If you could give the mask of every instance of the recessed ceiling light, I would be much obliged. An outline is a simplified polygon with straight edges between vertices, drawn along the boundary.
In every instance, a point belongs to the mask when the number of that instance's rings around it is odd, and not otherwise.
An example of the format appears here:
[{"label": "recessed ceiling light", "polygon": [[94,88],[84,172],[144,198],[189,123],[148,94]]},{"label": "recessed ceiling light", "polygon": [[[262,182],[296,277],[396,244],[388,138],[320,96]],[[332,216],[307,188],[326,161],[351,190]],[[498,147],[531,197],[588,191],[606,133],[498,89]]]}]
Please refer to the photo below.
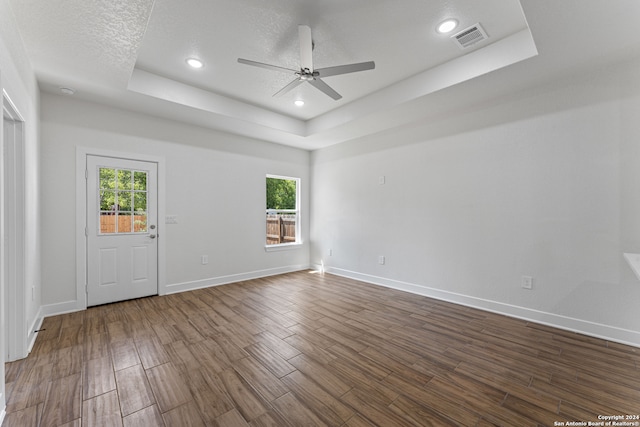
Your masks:
[{"label": "recessed ceiling light", "polygon": [[443,34],[448,33],[452,31],[457,27],[458,23],[458,21],[454,19],[448,19],[444,21],[443,21],[439,24],[438,25],[436,29],[437,32]]},{"label": "recessed ceiling light", "polygon": [[198,69],[204,67],[204,63],[200,60],[196,58],[188,58],[187,60],[186,58],[186,63],[193,68]]},{"label": "recessed ceiling light", "polygon": [[301,107],[304,106],[305,102],[302,100],[298,100],[294,101],[294,103],[297,107]]},{"label": "recessed ceiling light", "polygon": [[73,88],[65,87],[60,87],[60,92],[65,95],[73,95],[75,94],[75,90]]}]

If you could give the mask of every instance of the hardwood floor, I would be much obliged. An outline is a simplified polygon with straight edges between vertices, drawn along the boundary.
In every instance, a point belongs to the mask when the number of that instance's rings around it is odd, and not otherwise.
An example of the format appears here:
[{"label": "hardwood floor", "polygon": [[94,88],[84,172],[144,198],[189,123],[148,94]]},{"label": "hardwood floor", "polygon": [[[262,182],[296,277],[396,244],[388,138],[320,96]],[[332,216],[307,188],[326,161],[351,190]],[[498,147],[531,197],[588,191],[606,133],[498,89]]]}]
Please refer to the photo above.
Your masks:
[{"label": "hardwood floor", "polygon": [[640,349],[330,275],[301,272],[160,297],[152,297],[91,308],[85,311],[46,318],[29,358],[6,364],[7,413],[3,426],[279,426],[553,426],[568,421],[597,422],[599,416],[640,414]]}]

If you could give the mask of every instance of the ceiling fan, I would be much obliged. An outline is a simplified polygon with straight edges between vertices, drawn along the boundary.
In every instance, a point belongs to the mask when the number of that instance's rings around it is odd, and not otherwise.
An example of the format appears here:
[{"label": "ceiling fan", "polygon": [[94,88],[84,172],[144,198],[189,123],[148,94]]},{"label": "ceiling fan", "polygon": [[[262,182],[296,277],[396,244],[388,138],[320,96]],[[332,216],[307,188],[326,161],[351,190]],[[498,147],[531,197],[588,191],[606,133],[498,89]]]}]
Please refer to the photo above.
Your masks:
[{"label": "ceiling fan", "polygon": [[238,58],[239,63],[287,73],[293,73],[296,77],[295,79],[273,95],[275,97],[280,97],[306,81],[319,90],[335,100],[338,100],[343,97],[320,78],[374,69],[376,64],[373,61],[358,63],[315,69],[313,67],[312,51],[314,46],[311,35],[311,30],[309,26],[299,24],[298,28],[300,48],[300,69],[298,70],[262,63],[245,59]]}]

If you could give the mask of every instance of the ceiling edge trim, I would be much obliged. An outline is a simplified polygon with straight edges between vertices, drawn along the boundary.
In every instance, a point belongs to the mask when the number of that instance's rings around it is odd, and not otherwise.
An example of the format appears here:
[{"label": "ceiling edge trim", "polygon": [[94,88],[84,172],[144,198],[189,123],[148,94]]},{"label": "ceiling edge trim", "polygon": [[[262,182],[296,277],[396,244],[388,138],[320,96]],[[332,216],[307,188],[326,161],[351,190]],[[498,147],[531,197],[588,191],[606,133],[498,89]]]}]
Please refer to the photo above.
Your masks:
[{"label": "ceiling edge trim", "polygon": [[528,27],[509,36],[470,53],[420,73],[332,111],[307,121],[307,136],[327,131],[346,124],[364,116],[388,109],[499,69],[536,56],[538,52],[529,28]]},{"label": "ceiling edge trim", "polygon": [[303,121],[277,113],[179,82],[150,72],[135,68],[127,86],[128,90],[134,92],[219,115],[233,118],[298,136],[306,136],[306,127]]},{"label": "ceiling edge trim", "polygon": [[[327,113],[307,121],[303,121],[182,83],[135,67],[127,87],[129,91],[153,97],[222,117],[234,118],[247,125],[244,134],[250,129],[269,129],[306,140],[309,136],[313,140],[321,139],[323,133],[330,133],[351,123],[376,113],[390,109],[441,90],[535,56],[538,52],[529,27],[477,50],[420,73]],[[359,138],[369,132],[355,132]]]}]

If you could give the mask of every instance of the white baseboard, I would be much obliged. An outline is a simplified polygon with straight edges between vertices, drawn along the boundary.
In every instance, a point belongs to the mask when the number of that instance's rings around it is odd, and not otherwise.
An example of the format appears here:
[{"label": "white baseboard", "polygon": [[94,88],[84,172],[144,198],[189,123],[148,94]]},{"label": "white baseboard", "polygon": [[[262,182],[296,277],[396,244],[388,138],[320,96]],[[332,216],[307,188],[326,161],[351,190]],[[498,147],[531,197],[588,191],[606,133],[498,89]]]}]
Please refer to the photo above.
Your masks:
[{"label": "white baseboard", "polygon": [[[369,283],[412,293],[432,298],[508,316],[525,320],[606,340],[636,347],[640,347],[640,332],[550,313],[479,298],[414,284],[332,267],[324,267],[325,272]],[[316,270],[321,270],[322,266],[315,266]]]},{"label": "white baseboard", "polygon": [[43,319],[47,317],[63,314],[84,310],[85,308],[78,305],[78,301],[73,300],[69,301],[60,303],[45,305],[41,306],[40,311],[41,315]]},{"label": "white baseboard", "polygon": [[282,274],[309,269],[310,265],[293,265],[288,266],[230,275],[222,276],[200,280],[166,285],[164,294],[170,294],[221,285],[242,281]]},{"label": "white baseboard", "polygon": [[37,333],[35,331],[40,329],[42,325],[44,317],[42,314],[42,307],[41,307],[35,317],[28,331],[27,344],[27,354],[30,353],[35,343],[37,337]]},{"label": "white baseboard", "polygon": [[[3,361],[8,362],[22,359],[27,357],[32,350],[36,340],[37,336],[36,330],[39,330],[41,326],[43,321],[42,311],[40,308],[29,326],[27,331],[27,335],[24,350],[23,348],[24,353],[15,354]],[[3,423],[0,419],[0,425]]]},{"label": "white baseboard", "polygon": [[[223,276],[194,281],[173,284],[165,286],[164,291],[162,295],[177,293],[192,290],[232,283],[241,281],[254,279],[309,269],[309,265],[294,265],[276,268]],[[40,325],[45,317],[69,313],[83,310],[86,308],[80,306],[78,301],[73,300],[65,302],[41,306],[39,318],[40,318]],[[38,329],[33,327],[32,331]]]},{"label": "white baseboard", "polygon": [[[640,348],[640,332],[625,329],[527,308],[479,298],[414,284],[332,267],[324,267],[325,272],[377,285],[395,289],[462,305],[550,326]],[[172,284],[166,286],[164,294],[170,294],[265,277],[309,269],[309,265],[294,265],[276,268],[223,276],[194,281]],[[42,306],[31,330],[38,330],[45,317],[79,311],[77,301],[66,302]],[[29,352],[35,341],[36,333],[29,341]],[[322,270],[322,265],[312,266],[317,270]]]}]

